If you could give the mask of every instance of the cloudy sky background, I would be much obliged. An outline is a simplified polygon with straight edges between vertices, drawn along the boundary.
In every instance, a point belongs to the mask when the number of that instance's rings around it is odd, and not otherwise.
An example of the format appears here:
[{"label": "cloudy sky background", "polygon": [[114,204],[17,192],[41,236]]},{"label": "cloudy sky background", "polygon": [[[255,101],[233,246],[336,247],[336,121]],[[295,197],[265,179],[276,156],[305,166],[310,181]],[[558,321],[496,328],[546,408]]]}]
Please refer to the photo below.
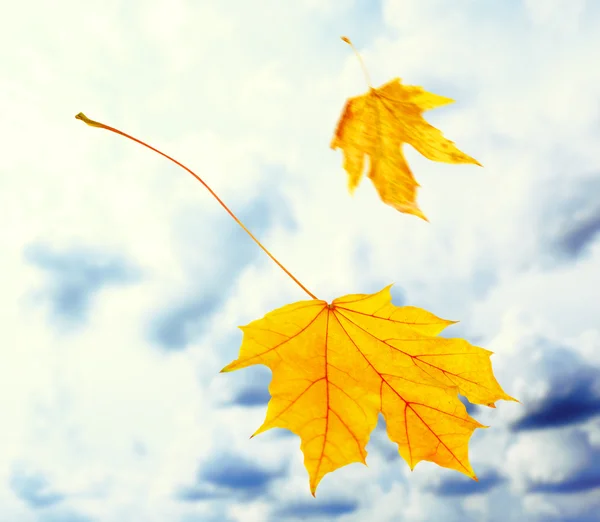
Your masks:
[{"label": "cloudy sky background", "polygon": [[[600,504],[600,144],[600,3],[589,0],[350,0],[81,2],[6,2],[0,24],[0,124],[2,159],[0,166],[0,266],[2,357],[0,368],[0,520],[13,522],[153,522],[374,521],[593,521]],[[200,185],[181,169],[136,144],[73,119],[78,111],[146,140],[194,169],[301,282],[322,299],[376,291],[393,282],[394,303],[421,306],[442,317],[460,321],[445,333],[491,349],[495,374],[505,390],[522,403],[498,403],[496,410],[469,406],[472,415],[491,429],[476,431],[469,446],[479,482],[423,461],[411,473],[379,423],[369,443],[368,467],[353,464],[325,477],[313,499],[297,438],[279,429],[248,439],[264,419],[270,371],[261,366],[225,375],[217,372],[238,355],[242,325],[306,295],[262,253]],[[420,185],[419,202],[431,224],[384,206],[367,179],[350,198],[340,152],[328,148],[344,100],[367,90],[360,65],[340,36],[348,35],[361,52],[376,86],[395,77],[458,101],[426,114],[429,121],[485,166],[435,164],[405,150]]]}]

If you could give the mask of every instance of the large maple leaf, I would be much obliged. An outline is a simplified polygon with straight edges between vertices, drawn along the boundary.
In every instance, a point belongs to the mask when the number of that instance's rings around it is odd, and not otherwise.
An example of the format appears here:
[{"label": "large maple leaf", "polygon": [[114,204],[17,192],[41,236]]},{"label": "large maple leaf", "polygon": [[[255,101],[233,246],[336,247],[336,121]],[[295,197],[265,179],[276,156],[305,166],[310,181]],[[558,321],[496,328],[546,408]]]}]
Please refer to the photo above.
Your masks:
[{"label": "large maple leaf", "polygon": [[[366,94],[348,99],[344,108],[331,143],[331,149],[343,149],[344,161],[343,166],[349,177],[349,189],[352,194],[363,176],[365,155],[369,157],[370,165],[368,176],[373,183],[382,201],[400,211],[426,219],[416,202],[417,183],[402,152],[403,143],[408,143],[429,160],[450,163],[470,163],[480,165],[476,160],[461,151],[437,129],[425,121],[422,115],[424,111],[452,103],[452,99],[427,92],[420,87],[403,85],[398,77],[377,88],[371,87]],[[344,41],[352,45],[348,38],[342,37]]]},{"label": "large maple leaf", "polygon": [[389,438],[398,444],[400,454],[412,468],[422,460],[428,460],[476,478],[468,459],[468,440],[476,428],[485,427],[469,416],[458,398],[459,393],[474,403],[493,407],[496,400],[516,400],[504,393],[493,375],[489,358],[492,352],[472,345],[462,339],[438,338],[438,334],[454,321],[443,320],[424,310],[414,307],[396,307],[391,302],[389,286],[375,294],[349,295],[336,299],[330,304],[317,298],[266,249],[204,181],[190,169],[158,149],[118,129],[93,120],[81,113],[75,116],[90,126],[114,132],[140,144],[172,161],[196,178],[256,243],[312,300],[294,303],[276,310],[242,328],[244,335],[238,359],[221,370],[226,372],[262,363],[272,369],[273,378],[269,388],[271,396],[265,421],[254,435],[275,427],[286,428],[299,435],[313,496],[321,479],[328,473],[353,462],[365,463],[367,443],[380,411],[386,417]]},{"label": "large maple leaf", "polygon": [[271,396],[265,421],[253,436],[272,428],[286,428],[299,436],[313,496],[321,479],[328,473],[353,462],[366,463],[366,446],[381,411],[385,416],[389,438],[398,444],[400,454],[412,470],[419,461],[427,460],[477,479],[468,459],[468,440],[475,429],[485,427],[469,416],[457,394],[465,395],[470,402],[493,407],[496,400],[515,400],[504,392],[494,377],[489,356],[492,352],[472,345],[465,340],[436,337],[447,325],[454,324],[416,307],[392,305],[389,286],[377,293],[349,295],[335,299],[331,304],[321,300],[302,301],[284,306],[241,328],[244,333],[239,358],[221,370],[227,372],[258,364],[269,366],[273,375],[269,388]]}]

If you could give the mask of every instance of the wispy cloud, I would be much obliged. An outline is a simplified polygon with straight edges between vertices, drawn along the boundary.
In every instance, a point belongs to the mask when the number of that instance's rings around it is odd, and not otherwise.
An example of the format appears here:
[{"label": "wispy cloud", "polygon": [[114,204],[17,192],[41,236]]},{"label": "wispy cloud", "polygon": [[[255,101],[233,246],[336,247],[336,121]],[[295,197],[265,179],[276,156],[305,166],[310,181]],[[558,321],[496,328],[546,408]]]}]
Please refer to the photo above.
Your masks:
[{"label": "wispy cloud", "polygon": [[25,469],[14,469],[11,475],[10,484],[12,489],[17,496],[33,508],[44,508],[61,502],[66,497],[62,494],[53,490],[47,479],[42,474],[29,471]]},{"label": "wispy cloud", "polygon": [[119,257],[108,255],[100,250],[80,247],[64,251],[57,251],[45,244],[36,244],[28,247],[25,251],[25,257],[27,261],[47,273],[47,284],[39,293],[43,299],[49,300],[52,314],[55,319],[68,324],[79,325],[85,323],[91,311],[94,297],[104,288],[114,286],[121,286],[138,282],[140,278],[139,271],[131,266]]}]

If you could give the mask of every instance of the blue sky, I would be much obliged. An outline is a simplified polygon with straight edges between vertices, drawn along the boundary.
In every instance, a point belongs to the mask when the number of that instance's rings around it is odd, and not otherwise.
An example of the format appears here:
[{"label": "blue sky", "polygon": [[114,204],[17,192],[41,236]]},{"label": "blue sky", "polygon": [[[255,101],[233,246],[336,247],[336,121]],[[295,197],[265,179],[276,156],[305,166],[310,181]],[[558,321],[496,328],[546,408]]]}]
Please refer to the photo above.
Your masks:
[{"label": "blue sky", "polygon": [[[600,251],[600,4],[591,0],[454,0],[310,0],[91,2],[60,0],[51,3],[24,1],[5,6],[1,22],[0,130],[2,134],[0,256],[2,360],[0,367],[0,519],[15,522],[154,522],[387,521],[592,522],[600,511]],[[312,498],[297,437],[279,429],[248,439],[264,420],[271,371],[259,366],[224,375],[217,372],[238,355],[242,326],[285,304],[307,296],[251,242],[207,192],[185,172],[145,149],[105,131],[87,127],[73,117],[79,112],[149,141],[197,171],[277,257],[320,299],[376,291],[393,282],[394,303],[421,306],[441,317],[461,321],[445,332],[492,350],[494,371],[503,388],[522,403],[498,403],[495,410],[469,405],[470,415],[491,428],[474,432],[469,456],[480,483],[423,461],[411,472],[387,437],[383,418],[370,438],[366,467],[355,463],[326,476]],[[349,36],[360,51],[376,86],[396,77],[457,101],[427,114],[427,119],[484,166],[433,164],[408,147],[405,153],[421,186],[419,202],[430,224],[382,205],[368,179],[350,197],[340,152],[328,147],[345,99],[367,90],[360,66],[340,35]]]}]

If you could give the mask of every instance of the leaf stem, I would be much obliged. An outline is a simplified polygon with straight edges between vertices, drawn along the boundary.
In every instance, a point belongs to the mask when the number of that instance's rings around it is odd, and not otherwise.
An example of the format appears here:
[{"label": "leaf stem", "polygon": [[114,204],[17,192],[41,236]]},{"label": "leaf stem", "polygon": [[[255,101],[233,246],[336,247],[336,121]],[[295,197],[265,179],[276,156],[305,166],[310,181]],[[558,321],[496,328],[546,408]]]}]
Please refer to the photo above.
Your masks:
[{"label": "leaf stem", "polygon": [[250,237],[297,285],[313,299],[319,299],[312,293],[275,258],[235,215],[210,187],[196,174],[192,170],[168,155],[140,140],[117,129],[96,121],[90,119],[80,112],[75,118],[81,120],[88,125],[91,126],[105,129],[125,137],[144,146],[166,158],[185,170],[200,182],[235,221]]},{"label": "leaf stem", "polygon": [[341,39],[345,42],[350,45],[357,57],[359,61],[369,88],[372,88],[372,85],[369,74],[363,61],[361,56],[348,37],[342,36]]}]

